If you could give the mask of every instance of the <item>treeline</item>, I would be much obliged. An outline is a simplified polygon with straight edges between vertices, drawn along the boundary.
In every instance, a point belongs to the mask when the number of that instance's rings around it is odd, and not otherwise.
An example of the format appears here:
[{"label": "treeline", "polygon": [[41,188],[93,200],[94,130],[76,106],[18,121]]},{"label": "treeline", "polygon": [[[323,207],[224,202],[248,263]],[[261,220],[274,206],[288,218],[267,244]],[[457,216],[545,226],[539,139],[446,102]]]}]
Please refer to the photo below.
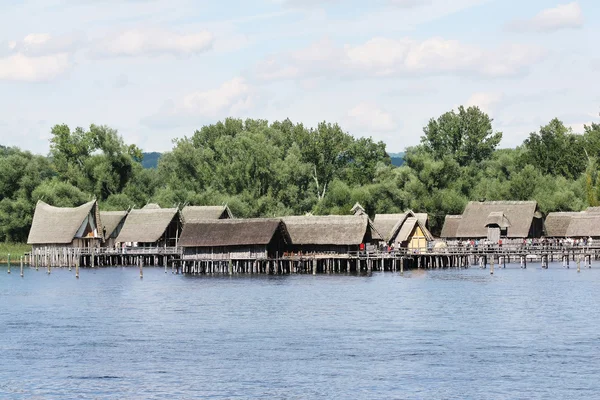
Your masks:
[{"label": "treeline", "polygon": [[203,127],[191,136],[176,140],[171,151],[163,154],[156,169],[142,168],[142,151],[134,144],[127,144],[115,130],[105,126],[92,125],[87,129],[56,125],[51,129],[50,150],[47,158],[14,148],[0,147],[0,241],[26,241],[36,202],[40,199],[55,206],[75,206],[96,197],[104,210],[128,209],[155,202],[165,207],[227,203],[235,215],[241,217],[276,216],[296,214],[347,214],[355,202],[360,202],[369,214],[401,212],[408,208],[430,214],[433,232],[439,232],[446,214],[460,213],[469,200],[537,200],[542,212],[579,210],[589,205],[597,205],[600,199],[600,178],[597,161],[600,157],[600,124],[591,124],[581,133],[572,132],[556,119],[534,132],[517,149],[497,149],[503,134],[492,129],[492,119],[476,107],[461,107],[429,121],[423,132],[420,145],[406,149],[403,166],[393,167],[384,143],[367,138],[354,138],[336,124],[322,123],[313,129],[286,121],[269,123],[263,120],[230,119]]}]

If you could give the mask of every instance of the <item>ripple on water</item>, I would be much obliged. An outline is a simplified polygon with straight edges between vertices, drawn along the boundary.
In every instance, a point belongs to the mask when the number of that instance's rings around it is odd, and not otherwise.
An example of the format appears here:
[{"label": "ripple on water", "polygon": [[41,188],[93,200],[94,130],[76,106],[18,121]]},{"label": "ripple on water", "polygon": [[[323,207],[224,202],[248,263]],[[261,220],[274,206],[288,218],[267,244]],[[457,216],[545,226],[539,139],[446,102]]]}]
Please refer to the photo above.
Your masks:
[{"label": "ripple on water", "polygon": [[376,273],[371,276],[324,275],[274,276],[186,276],[167,274],[162,269],[147,268],[141,281],[135,268],[83,270],[79,281],[67,270],[54,270],[51,275],[27,270],[23,279],[0,269],[0,398],[209,398],[364,399],[387,398],[501,398],[593,398],[600,390],[600,299],[600,271],[565,269],[554,263],[546,272],[531,263],[525,271],[514,265],[490,275],[490,269],[414,270],[404,274]]}]

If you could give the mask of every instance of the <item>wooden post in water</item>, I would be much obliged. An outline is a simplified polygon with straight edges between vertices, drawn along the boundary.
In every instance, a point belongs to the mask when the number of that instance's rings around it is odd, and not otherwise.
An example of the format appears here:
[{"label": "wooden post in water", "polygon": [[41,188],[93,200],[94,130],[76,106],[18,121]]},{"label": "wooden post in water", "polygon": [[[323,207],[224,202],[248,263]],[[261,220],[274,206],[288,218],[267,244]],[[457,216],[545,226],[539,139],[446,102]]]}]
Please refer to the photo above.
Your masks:
[{"label": "wooden post in water", "polygon": [[400,274],[403,275],[404,269],[404,260],[405,260],[403,256],[400,261]]},{"label": "wooden post in water", "polygon": [[9,274],[11,273],[10,264],[10,254],[7,255],[7,260],[8,268],[7,273]]},{"label": "wooden post in water", "polygon": [[577,272],[580,273],[580,257],[581,259],[580,255],[577,259]]},{"label": "wooden post in water", "polygon": [[75,261],[75,270],[76,274],[75,275],[76,279],[79,279],[79,270],[80,260],[78,256],[77,259]]},{"label": "wooden post in water", "polygon": [[490,267],[490,274],[493,275],[494,273],[494,256],[492,255]]},{"label": "wooden post in water", "polygon": [[20,276],[23,277],[24,275],[23,271],[24,265],[23,255],[22,257],[21,255],[20,260]]},{"label": "wooden post in water", "polygon": [[140,279],[143,279],[143,261],[141,257],[139,259],[139,265]]},{"label": "wooden post in water", "polygon": [[317,270],[317,266],[316,261],[314,258],[312,261],[312,274],[315,275],[316,275]]}]

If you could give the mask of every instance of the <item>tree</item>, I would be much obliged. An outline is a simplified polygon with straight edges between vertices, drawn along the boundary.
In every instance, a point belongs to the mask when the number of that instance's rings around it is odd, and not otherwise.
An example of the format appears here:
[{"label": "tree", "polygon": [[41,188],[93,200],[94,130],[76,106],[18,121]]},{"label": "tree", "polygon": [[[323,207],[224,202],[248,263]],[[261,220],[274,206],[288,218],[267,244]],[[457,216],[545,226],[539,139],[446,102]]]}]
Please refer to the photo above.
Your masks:
[{"label": "tree", "polygon": [[563,176],[569,179],[577,179],[585,170],[587,164],[581,162],[582,156],[585,156],[584,138],[580,135],[574,134],[570,128],[565,127],[561,121],[555,118],[548,123],[547,125],[540,127],[539,133],[532,132],[524,142],[524,147],[528,150],[524,155],[527,162],[537,167],[542,173],[557,176]]},{"label": "tree", "polygon": [[91,125],[88,132],[78,126],[73,133],[66,124],[54,126],[51,131],[52,136],[50,140],[50,154],[59,178],[83,190],[94,194],[99,200],[103,200],[114,194],[120,193],[134,176],[135,165],[142,163],[142,151],[134,145],[126,145],[117,131],[106,126]]},{"label": "tree", "polygon": [[432,118],[424,129],[424,135],[421,139],[422,144],[428,152],[432,154],[434,158],[438,159],[448,154],[454,158],[461,166],[465,166],[473,162],[478,163],[490,157],[502,139],[502,132],[493,132],[491,118],[477,107],[470,107],[466,109],[460,105],[457,113],[453,110],[444,114],[437,119]]}]

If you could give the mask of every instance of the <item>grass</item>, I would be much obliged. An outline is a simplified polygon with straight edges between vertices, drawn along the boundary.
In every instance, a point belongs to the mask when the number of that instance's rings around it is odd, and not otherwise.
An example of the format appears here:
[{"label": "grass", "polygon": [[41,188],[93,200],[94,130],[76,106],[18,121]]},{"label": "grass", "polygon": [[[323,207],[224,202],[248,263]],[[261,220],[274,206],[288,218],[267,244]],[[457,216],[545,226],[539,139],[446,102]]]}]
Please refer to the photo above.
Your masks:
[{"label": "grass", "polygon": [[0,243],[0,263],[6,263],[8,254],[10,254],[11,263],[18,263],[20,258],[25,253],[31,251],[31,246],[24,243]]}]

